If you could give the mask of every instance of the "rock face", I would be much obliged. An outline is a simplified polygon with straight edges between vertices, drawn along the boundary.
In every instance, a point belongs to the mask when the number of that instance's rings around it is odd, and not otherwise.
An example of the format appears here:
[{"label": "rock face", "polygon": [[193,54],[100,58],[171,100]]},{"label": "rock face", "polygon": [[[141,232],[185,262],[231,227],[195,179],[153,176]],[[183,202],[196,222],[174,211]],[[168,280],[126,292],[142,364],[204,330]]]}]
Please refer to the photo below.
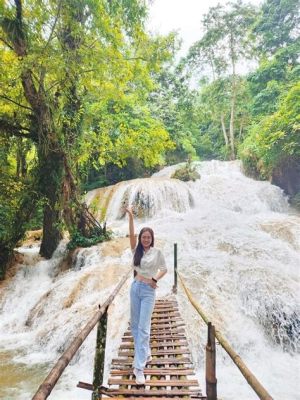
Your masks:
[{"label": "rock face", "polygon": [[292,159],[290,158],[285,160],[273,171],[272,178],[272,183],[282,188],[285,192],[287,194],[292,197],[296,195],[300,190],[300,158],[296,158]]}]

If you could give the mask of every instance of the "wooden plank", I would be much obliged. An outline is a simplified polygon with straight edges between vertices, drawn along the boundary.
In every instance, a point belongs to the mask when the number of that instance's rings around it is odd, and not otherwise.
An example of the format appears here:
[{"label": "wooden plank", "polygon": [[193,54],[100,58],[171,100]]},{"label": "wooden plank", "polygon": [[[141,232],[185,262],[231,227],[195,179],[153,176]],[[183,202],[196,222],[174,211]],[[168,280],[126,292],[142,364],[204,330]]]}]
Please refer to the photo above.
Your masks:
[{"label": "wooden plank", "polygon": [[[152,368],[145,368],[144,370],[144,374],[147,375],[152,375],[163,376],[167,375],[174,376],[195,375],[194,371],[193,369],[175,368],[158,368],[160,369]],[[132,375],[133,371],[132,367],[131,369],[115,370],[111,370],[111,375],[118,376]]]},{"label": "wooden plank", "polygon": [[171,317],[179,317],[181,316],[179,312],[180,311],[178,311],[174,309],[168,309],[164,310],[154,310],[152,314],[152,318],[168,316]]},{"label": "wooden plank", "polygon": [[79,381],[77,385],[78,388],[80,388],[92,391],[94,390],[93,385],[89,383]]},{"label": "wooden plank", "polygon": [[[161,358],[153,359],[149,362],[147,362],[147,365],[170,365],[191,364],[191,361],[189,357],[172,358],[163,357]],[[112,359],[112,363],[116,365],[124,365],[122,364],[128,365],[132,365],[133,361],[133,357],[130,361],[130,359],[125,359],[120,358],[122,359]]]},{"label": "wooden plank", "polygon": [[171,318],[163,318],[159,319],[157,318],[152,320],[152,324],[150,325],[158,325],[174,323],[181,322],[185,322],[181,319],[183,318],[173,317]]},{"label": "wooden plank", "polygon": [[[180,320],[182,321],[182,317],[180,316],[164,314],[160,314],[162,315],[157,315],[151,319],[151,324],[156,323],[156,321],[160,322],[161,321],[164,319],[168,321],[173,320],[175,321]],[[128,324],[128,327],[130,327],[130,324]]]},{"label": "wooden plank", "polygon": [[[163,333],[165,334],[169,333],[172,334],[183,333],[185,332],[184,328],[175,329],[173,328],[171,329],[170,329],[166,332]],[[132,338],[131,332],[132,331],[128,330],[124,333],[124,337],[127,336],[131,336]],[[153,332],[152,335],[150,332],[150,337],[153,336]]]},{"label": "wooden plank", "polygon": [[[145,386],[156,387],[169,387],[173,386],[180,387],[195,387],[199,386],[199,384],[197,380],[168,380],[164,379],[150,380],[146,379]],[[128,385],[135,386],[137,385],[135,381],[135,379],[125,379],[112,378],[108,379],[108,384],[111,385]]]},{"label": "wooden plank", "polygon": [[179,316],[180,316],[178,309],[172,308],[167,308],[169,309],[165,309],[153,310],[153,312],[152,317],[164,315]]},{"label": "wooden plank", "polygon": [[[171,400],[169,399],[176,400],[182,400],[182,398],[189,399],[206,399],[206,396],[196,396],[195,393],[192,397],[189,395],[184,395],[184,397],[176,397],[172,395],[169,395],[172,397],[166,397],[162,396],[158,397],[152,396],[151,397],[152,400]],[[139,396],[135,397],[129,396],[131,397],[126,397],[132,399],[145,400],[149,400],[149,397],[145,397]],[[116,400],[120,400],[120,397],[107,397],[107,399]],[[104,398],[103,395],[102,398]]]},{"label": "wooden plank", "polygon": [[[175,347],[181,346],[185,347],[188,346],[188,342],[185,340],[180,341],[182,342],[178,341],[155,341],[156,343],[153,342],[153,340],[150,344],[151,349],[152,348],[165,347]],[[134,347],[133,341],[132,343],[125,343],[120,345],[120,349],[133,349]]]},{"label": "wooden plank", "polygon": [[[152,356],[153,360],[155,356],[158,355],[165,355],[170,354],[168,355],[173,355],[190,354],[190,353],[189,349],[173,349],[171,350],[156,350],[151,352],[152,354]],[[134,356],[134,352],[123,351],[119,351],[118,354],[118,356],[122,357],[132,357]]]},{"label": "wooden plank", "polygon": [[151,333],[163,332],[167,332],[169,329],[173,329],[179,327],[185,326],[186,325],[182,322],[183,323],[178,322],[180,323],[173,323],[161,325],[155,324],[152,326],[151,327]]},{"label": "wooden plank", "polygon": [[[184,334],[171,335],[165,334],[166,335],[156,336],[151,336],[153,337],[150,339],[156,340],[164,340],[166,339],[170,341],[174,340],[176,341],[181,340],[185,340],[186,338]],[[128,337],[122,337],[122,342],[133,342],[133,337],[126,336]]]},{"label": "wooden plank", "polygon": [[201,397],[201,393],[199,389],[193,389],[187,390],[181,389],[182,390],[177,389],[169,390],[155,390],[135,389],[109,389],[107,392],[108,395],[112,395],[116,396],[119,395],[142,396],[151,396],[149,397],[156,396],[181,396],[198,394],[198,392]]}]

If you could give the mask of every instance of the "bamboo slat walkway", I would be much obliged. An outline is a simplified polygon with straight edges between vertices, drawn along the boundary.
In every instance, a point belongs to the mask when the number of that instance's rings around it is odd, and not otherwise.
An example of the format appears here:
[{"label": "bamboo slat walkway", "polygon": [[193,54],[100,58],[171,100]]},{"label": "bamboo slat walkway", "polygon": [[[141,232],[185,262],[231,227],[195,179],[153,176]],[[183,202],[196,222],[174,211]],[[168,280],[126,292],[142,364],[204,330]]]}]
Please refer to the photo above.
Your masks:
[{"label": "bamboo slat walkway", "polygon": [[124,334],[117,358],[112,360],[110,375],[108,382],[109,388],[99,398],[109,397],[110,399],[129,398],[136,398],[140,400],[147,399],[179,399],[183,398],[198,399],[207,399],[202,394],[197,379],[190,379],[195,375],[184,330],[184,323],[179,313],[177,302],[172,298],[167,300],[161,299],[156,301],[151,323],[151,343],[152,361],[148,362],[144,372],[146,377],[146,381],[145,385],[136,385],[132,367],[134,351],[133,339],[129,328]]}]

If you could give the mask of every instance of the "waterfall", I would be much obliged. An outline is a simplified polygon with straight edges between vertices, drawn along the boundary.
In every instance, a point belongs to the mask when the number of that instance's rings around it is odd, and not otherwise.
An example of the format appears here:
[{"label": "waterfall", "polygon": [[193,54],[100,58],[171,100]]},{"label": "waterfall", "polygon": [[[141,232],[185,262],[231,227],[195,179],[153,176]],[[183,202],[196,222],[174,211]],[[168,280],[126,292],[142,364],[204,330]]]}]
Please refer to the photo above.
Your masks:
[{"label": "waterfall", "polygon": [[[282,191],[268,182],[256,181],[245,176],[239,162],[210,161],[194,163],[201,178],[194,182],[183,182],[169,178],[179,166],[166,167],[152,177],[124,182],[105,188],[93,190],[87,194],[86,201],[94,211],[116,233],[113,241],[79,251],[73,269],[61,272],[60,265],[65,253],[65,242],[61,245],[51,260],[45,261],[36,256],[38,249],[31,251],[32,255],[3,289],[0,298],[0,360],[3,365],[16,371],[16,379],[7,384],[9,377],[0,373],[0,398],[16,400],[32,395],[53,363],[67,346],[73,336],[107,297],[130,265],[131,253],[128,247],[128,222],[124,212],[125,206],[134,205],[136,231],[146,224],[154,229],[157,245],[163,250],[169,267],[168,274],[159,284],[158,296],[168,295],[173,284],[173,244],[178,243],[178,267],[194,297],[206,311],[212,321],[225,336],[243,360],[274,398],[285,400],[300,399],[297,373],[300,360],[300,310],[299,291],[300,217],[290,207]],[[63,375],[53,393],[56,400],[72,397],[78,399],[89,399],[91,394],[75,387],[79,380],[92,382],[94,346],[96,332],[93,332]],[[218,395],[225,400],[253,400],[257,398],[227,354],[217,346],[217,361]],[[198,376],[204,391],[204,346],[206,338],[206,328],[179,287],[178,298]],[[128,282],[110,308],[106,360],[106,379],[111,358],[116,355],[122,333],[126,329],[129,317]],[[28,254],[30,250],[22,248],[18,251]]]}]

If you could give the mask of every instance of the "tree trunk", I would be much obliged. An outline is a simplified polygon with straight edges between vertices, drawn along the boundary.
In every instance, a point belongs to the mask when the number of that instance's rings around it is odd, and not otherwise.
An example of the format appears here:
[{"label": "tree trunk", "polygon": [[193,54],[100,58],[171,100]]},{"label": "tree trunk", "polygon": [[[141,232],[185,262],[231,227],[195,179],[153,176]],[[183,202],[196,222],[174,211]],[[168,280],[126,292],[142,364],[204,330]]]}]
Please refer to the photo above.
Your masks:
[{"label": "tree trunk", "polygon": [[232,89],[231,107],[230,124],[229,135],[230,141],[231,159],[234,160],[235,158],[235,144],[234,127],[235,109],[236,89],[234,83]]},{"label": "tree trunk", "polygon": [[[60,193],[62,185],[62,173],[63,165],[59,143],[51,112],[51,99],[46,98],[46,92],[44,86],[44,75],[42,72],[37,87],[31,69],[24,69],[21,74],[21,80],[25,96],[32,109],[32,124],[34,127],[33,131],[37,133],[38,138],[37,145],[39,161],[38,178],[38,188],[40,193],[45,199],[43,236],[40,254],[50,259],[61,237],[59,224],[60,218],[59,207],[61,203],[60,198]],[[26,32],[23,22],[23,17],[22,2],[19,0],[15,0],[16,11],[13,19],[3,27],[11,39],[15,53],[21,59],[25,58],[28,54],[28,44],[26,38]]]},{"label": "tree trunk", "polygon": [[17,165],[17,172],[16,170],[17,177],[25,177],[27,172],[26,153],[26,145],[24,145],[23,140],[22,138],[18,138],[17,141],[17,161],[16,159]]},{"label": "tree trunk", "polygon": [[236,79],[235,62],[235,58],[234,39],[232,35],[231,34],[230,49],[232,68],[232,83],[231,104],[230,124],[229,131],[230,144],[231,154],[231,159],[234,160],[235,158],[235,146],[234,125],[235,115],[236,93]]},{"label": "tree trunk", "polygon": [[13,249],[8,247],[8,246],[3,243],[1,243],[0,246],[0,280],[4,280],[6,271],[12,257],[13,251]]},{"label": "tree trunk", "polygon": [[61,207],[62,199],[61,192],[64,168],[63,167],[63,162],[62,155],[57,151],[51,151],[46,154],[39,154],[39,185],[41,194],[45,197],[46,203],[44,207],[43,228],[43,236],[40,251],[41,255],[49,259],[52,255],[62,237],[61,232],[62,228],[60,225],[62,218]]},{"label": "tree trunk", "polygon": [[224,120],[224,116],[222,113],[220,117],[221,122],[222,130],[225,142],[226,148],[226,150],[229,146],[228,136],[227,133],[225,124]]}]

